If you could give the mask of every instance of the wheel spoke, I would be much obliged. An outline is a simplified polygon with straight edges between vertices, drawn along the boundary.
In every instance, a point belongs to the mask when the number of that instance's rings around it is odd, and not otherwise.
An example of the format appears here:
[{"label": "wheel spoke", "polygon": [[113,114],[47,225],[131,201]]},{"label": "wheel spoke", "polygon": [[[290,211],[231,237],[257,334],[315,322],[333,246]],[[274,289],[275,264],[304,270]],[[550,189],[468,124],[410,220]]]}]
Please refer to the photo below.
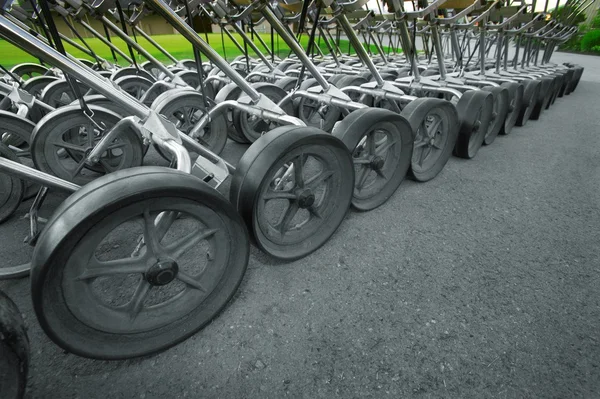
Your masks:
[{"label": "wheel spoke", "polygon": [[304,168],[305,158],[304,154],[300,154],[298,157],[294,158],[293,163],[294,169],[295,183],[297,187],[303,188],[304,186],[304,181],[303,174]]},{"label": "wheel spoke", "polygon": [[149,251],[152,256],[157,256],[159,253],[161,248],[155,224],[155,218],[151,217],[149,209],[145,209],[143,214],[144,222],[144,242]]},{"label": "wheel spoke", "polygon": [[290,192],[286,191],[269,190],[263,197],[264,200],[281,199],[287,199],[292,200],[296,199],[296,195]]},{"label": "wheel spoke", "polygon": [[418,166],[422,166],[424,161],[427,157],[431,151],[431,147],[427,147],[422,150],[418,164],[420,165]]},{"label": "wheel spoke", "polygon": [[207,291],[200,283],[200,282],[196,280],[191,276],[184,272],[180,271],[179,271],[176,278],[187,285],[188,286],[192,288],[200,291],[204,293],[208,292]]},{"label": "wheel spoke", "polygon": [[100,161],[100,163],[107,173],[111,173],[116,171],[120,168],[117,166],[113,166],[103,158],[100,158],[99,163]]},{"label": "wheel spoke", "polygon": [[74,151],[81,152],[85,152],[85,148],[82,147],[77,145],[60,140],[61,141],[57,141],[50,143],[53,145],[61,148],[68,149]]},{"label": "wheel spoke", "polygon": [[436,139],[438,138],[434,139],[431,145],[435,148],[439,150],[441,150],[444,148],[437,142],[438,140]]},{"label": "wheel spoke", "polygon": [[69,170],[71,179],[75,179],[75,178],[81,171],[84,168],[86,161],[85,157],[83,157],[74,170],[70,171]]},{"label": "wheel spoke", "polygon": [[201,241],[207,238],[212,236],[218,232],[218,229],[213,229],[205,230],[197,229],[191,233],[177,240],[165,248],[168,252],[173,251],[172,256],[175,260],[181,256],[192,247],[197,244]]},{"label": "wheel spoke", "polygon": [[279,223],[275,226],[281,235],[284,235],[289,228],[291,222],[299,210],[299,206],[297,202],[292,202],[284,214]]},{"label": "wheel spoke", "polygon": [[322,171],[316,175],[312,177],[305,182],[305,186],[309,188],[314,190],[315,189],[324,182],[335,174],[333,170],[325,170],[327,171]]},{"label": "wheel spoke", "polygon": [[426,146],[428,142],[426,141],[428,140],[423,140],[416,142],[414,145],[414,149],[420,148]]},{"label": "wheel spoke", "polygon": [[374,131],[370,133],[367,138],[367,143],[368,153],[371,155],[375,155],[376,153],[375,135],[375,131]]},{"label": "wheel spoke", "polygon": [[149,293],[151,286],[144,278],[140,278],[140,281],[131,299],[125,307],[127,312],[130,316],[130,320],[133,321],[139,314],[143,308],[144,303]]},{"label": "wheel spoke", "polygon": [[319,210],[316,206],[313,205],[307,208],[310,213],[310,214],[319,219],[321,219],[323,218]]},{"label": "wheel spoke", "polygon": [[427,129],[428,135],[431,139],[432,138],[434,137],[436,133],[438,128],[441,124],[442,123],[442,119],[440,118],[439,117],[435,123],[435,124],[429,126],[428,131]]},{"label": "wheel spoke", "polygon": [[381,169],[375,169],[375,171],[379,177],[384,178],[382,179],[387,180],[387,177]]},{"label": "wheel spoke", "polygon": [[392,141],[388,139],[388,142],[384,145],[379,147],[376,151],[376,155],[382,156],[388,152],[396,143],[396,141]]},{"label": "wheel spoke", "polygon": [[368,177],[371,168],[367,167],[363,167],[358,177],[354,188],[360,191],[363,187]]},{"label": "wheel spoke", "polygon": [[98,277],[122,274],[130,274],[143,273],[146,269],[145,261],[144,257],[126,258],[108,261],[100,261],[93,255],[85,271],[74,279],[77,280],[84,280],[93,279]]},{"label": "wheel spoke", "polygon": [[369,162],[371,162],[369,158],[364,158],[364,157],[362,158],[355,158],[353,159],[353,163],[359,165],[366,165],[371,163]]}]

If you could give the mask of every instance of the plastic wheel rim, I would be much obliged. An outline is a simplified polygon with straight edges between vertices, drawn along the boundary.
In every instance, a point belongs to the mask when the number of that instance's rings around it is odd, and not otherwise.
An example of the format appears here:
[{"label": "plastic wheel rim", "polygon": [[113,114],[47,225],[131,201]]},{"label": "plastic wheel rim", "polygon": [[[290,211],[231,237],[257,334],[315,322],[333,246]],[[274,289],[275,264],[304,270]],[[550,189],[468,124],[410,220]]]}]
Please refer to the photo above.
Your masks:
[{"label": "plastic wheel rim", "polygon": [[[226,228],[221,218],[207,207],[173,198],[155,198],[142,204],[136,203],[115,212],[109,220],[105,220],[93,227],[93,231],[81,239],[66,264],[62,280],[65,300],[73,315],[83,323],[101,331],[112,333],[138,333],[150,331],[163,327],[184,317],[198,307],[215,289],[223,274],[225,268],[216,266],[227,264],[229,254],[228,241],[224,234]],[[136,218],[143,221],[142,228],[144,240],[137,257],[127,257],[127,252],[123,249],[124,258],[105,262],[94,260],[98,248],[109,233]],[[129,301],[120,306],[111,304],[100,299],[96,288],[91,285],[99,279],[112,275],[122,279],[125,274],[138,275],[138,279]],[[161,242],[155,224],[155,216],[164,211],[172,211],[186,216],[185,221],[190,217],[199,222],[201,229],[176,235],[175,239]],[[145,275],[160,260],[169,258],[177,262],[179,266],[174,278],[171,282],[161,286],[151,284]],[[185,263],[196,263],[199,259],[195,255],[187,262],[181,257],[200,247],[200,240],[209,243],[205,264],[195,276],[181,266]],[[152,294],[176,282],[186,287],[183,291],[174,292],[164,300],[145,307]],[[166,235],[179,229],[170,225]],[[90,262],[96,266],[88,269]]]}]

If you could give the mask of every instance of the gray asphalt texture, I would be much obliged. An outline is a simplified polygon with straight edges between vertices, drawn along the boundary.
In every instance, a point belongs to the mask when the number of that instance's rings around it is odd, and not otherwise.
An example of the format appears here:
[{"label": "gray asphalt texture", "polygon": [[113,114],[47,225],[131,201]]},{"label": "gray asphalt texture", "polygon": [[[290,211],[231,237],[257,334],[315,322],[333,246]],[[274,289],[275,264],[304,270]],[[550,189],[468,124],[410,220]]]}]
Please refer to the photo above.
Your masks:
[{"label": "gray asphalt texture", "polygon": [[[26,317],[32,350],[28,398],[173,398],[384,397],[464,398],[511,397],[600,397],[600,104],[600,58],[558,53],[552,61],[578,63],[586,68],[576,92],[559,100],[537,120],[481,149],[474,161],[452,158],[440,176],[426,184],[407,181],[385,205],[368,213],[350,212],[339,230],[325,246],[307,258],[286,265],[276,262],[253,249],[249,268],[235,299],[210,326],[176,347],[156,356],[128,361],[108,362],[83,359],[63,352],[43,334],[32,311],[28,279],[0,282],[0,288],[13,298]],[[21,242],[27,231],[27,222],[15,218],[1,226],[0,255],[9,265],[28,261],[32,251]],[[242,148],[230,145],[225,155],[234,162]],[[49,210],[61,200],[53,197],[46,206]]]}]

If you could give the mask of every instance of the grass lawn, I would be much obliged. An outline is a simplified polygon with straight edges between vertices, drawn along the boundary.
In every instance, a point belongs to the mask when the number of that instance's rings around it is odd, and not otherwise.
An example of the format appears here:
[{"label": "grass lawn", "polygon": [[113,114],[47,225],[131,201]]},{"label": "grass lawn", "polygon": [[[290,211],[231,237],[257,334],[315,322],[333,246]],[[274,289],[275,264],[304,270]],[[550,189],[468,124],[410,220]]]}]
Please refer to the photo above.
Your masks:
[{"label": "grass lawn", "polygon": [[[161,35],[153,36],[153,39],[177,59],[193,59],[192,45],[179,34],[174,35]],[[36,58],[7,42],[0,39],[0,62],[6,69],[18,64],[28,62],[39,62]],[[219,54],[230,60],[242,53],[226,35],[223,43],[219,33],[208,34],[208,42]],[[110,49],[97,39],[84,39],[95,53],[99,56],[112,62],[113,60]],[[171,64],[168,58],[146,40],[138,36],[138,42],[157,59],[166,63]],[[279,49],[280,58],[288,55],[289,49],[283,40],[276,37],[274,41],[275,52]],[[65,49],[75,57],[90,59],[86,54],[65,43]],[[112,42],[124,52],[129,55],[127,47],[123,41],[115,37],[111,37]],[[348,40],[340,40],[340,47],[343,51],[348,52]],[[270,48],[271,44],[271,38],[269,34],[260,35]],[[308,37],[304,35],[301,39],[302,45],[306,48]],[[259,41],[255,39],[256,44],[260,50],[266,53]],[[320,46],[324,53],[328,53],[327,47],[322,42]],[[244,44],[240,36],[234,35],[239,44]],[[137,54],[137,61],[142,62],[146,60]],[[118,56],[122,65],[127,63]],[[373,52],[376,52],[375,46],[371,46]]]}]

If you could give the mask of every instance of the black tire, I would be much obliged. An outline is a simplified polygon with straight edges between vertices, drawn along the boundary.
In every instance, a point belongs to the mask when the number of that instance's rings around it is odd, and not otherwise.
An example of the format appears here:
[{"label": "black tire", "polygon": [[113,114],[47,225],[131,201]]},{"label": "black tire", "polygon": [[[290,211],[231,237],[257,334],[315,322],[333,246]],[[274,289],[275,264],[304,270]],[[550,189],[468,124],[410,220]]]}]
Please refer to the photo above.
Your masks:
[{"label": "black tire", "polygon": [[277,79],[277,80],[274,84],[285,91],[287,93],[289,93],[296,86],[298,79],[299,78],[288,76],[281,78]]},{"label": "black tire", "polygon": [[546,105],[545,109],[549,109],[551,105],[553,105],[555,102],[563,82],[564,82],[564,76],[562,73],[558,72],[554,74],[553,73],[554,78],[553,87],[551,88],[552,92],[552,95],[550,100]]},{"label": "black tire", "polygon": [[[77,98],[71,89],[71,87],[66,80],[57,80],[47,85],[41,93],[41,101],[54,108],[64,107],[69,105]],[[85,95],[89,88],[78,81],[77,84],[80,94]]]},{"label": "black tire", "polygon": [[[200,118],[206,114],[206,108],[202,94],[189,88],[182,88],[168,91],[164,93],[155,100],[152,108],[160,114],[164,115],[168,119],[183,133],[188,134],[192,129]],[[227,123],[223,114],[214,117],[203,131],[203,135],[195,140],[216,154],[220,154],[223,150],[227,141]],[[168,160],[172,159],[170,154],[163,154],[158,145],[154,147]]]},{"label": "black tire", "polygon": [[11,68],[10,72],[20,77],[24,80],[28,80],[33,77],[42,76],[48,72],[48,68],[38,64],[32,63],[23,63],[15,66]]},{"label": "black tire", "polygon": [[125,67],[117,70],[111,75],[111,80],[115,81],[120,78],[124,76],[140,76],[145,78],[155,83],[156,79],[151,73],[144,69],[138,69],[134,67]]},{"label": "black tire", "polygon": [[546,77],[540,79],[540,91],[535,102],[530,118],[532,120],[538,120],[542,112],[545,108],[547,103],[551,101],[552,95],[552,90],[554,82],[554,78]]},{"label": "black tire", "polygon": [[[222,88],[215,96],[215,103],[218,104],[224,101],[236,100],[240,97],[241,89],[237,84],[233,83],[229,83]],[[233,123],[233,110],[230,108],[224,112],[227,125],[227,129],[228,137],[232,140],[238,143],[245,144],[251,143],[243,134],[238,132]]]},{"label": "black tire", "polygon": [[[296,115],[308,126],[314,127],[329,132],[340,118],[342,113],[341,109],[332,105],[324,105],[313,100],[302,97],[293,101],[296,106]],[[311,87],[318,86],[316,79],[310,78],[301,83],[300,90],[306,90]]]},{"label": "black tire", "polygon": [[570,93],[574,92],[582,75],[583,71],[583,67],[577,66],[575,66],[571,69],[573,69],[573,75],[568,85],[568,89],[569,93]]},{"label": "black tire", "polygon": [[490,86],[482,88],[482,90],[491,92],[493,96],[493,103],[494,101],[492,117],[487,130],[484,140],[484,145],[489,145],[493,143],[504,125],[509,108],[509,93],[507,89],[499,86],[489,87]]},{"label": "black tire", "polygon": [[[58,207],[41,234],[33,255],[31,274],[31,289],[34,311],[42,328],[51,340],[67,351],[85,357],[100,359],[125,359],[160,352],[186,339],[200,330],[218,315],[234,295],[245,273],[249,256],[249,240],[244,224],[233,208],[222,195],[192,175],[161,167],[147,166],[121,171],[99,178],[72,195]],[[164,277],[176,278],[177,282],[186,277],[184,287],[194,292],[183,291],[162,304],[164,311],[159,315],[160,308],[144,306],[147,297],[143,296],[140,303],[138,289],[126,305],[138,297],[133,308],[120,308],[113,303],[102,303],[103,306],[92,306],[97,300],[86,280],[108,279],[109,273],[118,273],[119,281],[125,280],[128,273],[138,277],[137,287],[152,283],[152,288],[160,289],[176,280],[164,281]],[[87,252],[84,247],[104,239],[104,231],[143,219],[141,232],[146,239],[140,260],[142,272],[130,266],[124,274],[123,269],[128,262],[136,262],[130,251],[138,243],[135,232],[123,243],[123,237],[118,241],[124,248],[123,264],[112,270],[93,251]],[[210,233],[194,230],[188,235],[189,240],[206,238],[210,240],[209,250],[201,249],[199,244],[191,243],[178,255],[163,255],[169,245],[157,237],[169,238],[156,230],[154,215],[164,211],[186,216],[174,222],[200,218],[205,229],[212,229]],[[187,266],[207,262],[200,274],[192,275],[180,260],[186,250],[199,251],[205,254],[191,257]],[[169,275],[152,274],[156,265],[163,267],[172,267]],[[104,273],[86,266],[93,256],[95,264],[104,268]],[[119,313],[127,310],[138,311],[133,319]],[[199,277],[206,291],[191,290],[196,284],[200,285]],[[166,265],[162,259],[172,259]],[[140,320],[139,315],[150,318]],[[180,267],[173,269],[179,261]]]},{"label": "black tire", "polygon": [[[19,207],[23,199],[26,187],[24,182],[19,178],[8,173],[4,172],[0,172],[0,224],[11,217]],[[20,163],[18,157],[6,146],[0,142],[0,156],[9,160]]]},{"label": "black tire", "polygon": [[[359,211],[366,211],[374,209],[382,205],[393,195],[404,179],[410,166],[412,156],[413,142],[412,128],[407,120],[401,115],[385,109],[363,108],[352,112],[333,129],[332,134],[342,140],[352,155],[354,166],[355,181],[352,202],[352,206]],[[375,137],[378,133],[379,139]]]},{"label": "black tire", "polygon": [[[238,133],[241,133],[249,142],[254,142],[266,132],[272,129],[274,124],[271,122],[258,119],[251,121],[252,117],[245,112],[234,108],[233,113],[233,124]],[[277,105],[287,94],[284,90],[271,83],[263,82],[252,84],[254,89],[271,100]],[[288,115],[293,115],[294,109],[292,103],[288,103],[281,108]]]},{"label": "black tire", "polygon": [[30,351],[30,346],[25,327],[24,321],[17,307],[12,300],[0,290],[0,397],[3,399],[19,399],[23,397],[26,389],[27,377],[29,365]]},{"label": "black tire", "polygon": [[[0,111],[0,141],[9,147],[20,162],[28,166],[33,166],[31,159],[31,149],[32,133],[36,125],[26,119],[22,118],[15,114]],[[24,181],[25,187],[25,192],[22,200],[24,201],[29,199],[36,195],[40,186],[30,181]]]},{"label": "black tire", "polygon": [[570,84],[569,84],[573,77],[575,72],[573,68],[570,68],[565,71],[564,76],[564,81],[558,96],[561,97],[570,94]]},{"label": "black tire", "polygon": [[504,135],[509,135],[516,123],[517,119],[519,116],[519,110],[521,109],[523,102],[524,86],[519,83],[509,82],[505,82],[500,86],[506,88],[509,93],[509,104],[508,113],[505,119],[504,123],[501,127],[499,134]]},{"label": "black tire", "polygon": [[461,124],[458,136],[454,150],[454,154],[459,157],[472,160],[483,143],[493,111],[493,97],[491,93],[479,90],[471,90],[464,93],[461,97],[456,106]]},{"label": "black tire", "polygon": [[38,76],[28,80],[23,84],[22,89],[26,91],[40,99],[41,99],[41,94],[43,91],[49,84],[59,80],[59,78],[52,76]]},{"label": "black tire", "polygon": [[[103,154],[100,164],[92,165],[82,164],[83,156],[90,146],[86,143],[82,143],[82,134],[86,134],[86,142],[90,135],[88,130],[93,130],[93,147],[100,138],[96,133],[96,129],[78,106],[66,106],[49,114],[38,123],[32,134],[31,149],[32,160],[37,169],[80,185],[85,185],[100,175],[112,172],[116,170],[140,166],[143,161],[143,146],[137,132],[132,129],[128,129],[116,139],[119,145],[123,145],[118,152],[120,156],[113,151],[109,154]],[[89,107],[94,113],[94,119],[97,124],[99,120],[104,123],[105,131],[120,121],[122,117],[106,109],[91,105]],[[72,170],[60,160],[71,159],[77,166]],[[57,142],[60,137],[65,143],[63,148]],[[62,148],[66,151],[68,157],[60,156]],[[74,144],[82,148],[78,150],[69,144]],[[84,133],[79,127],[87,126]]]},{"label": "black tire", "polygon": [[[454,105],[448,101],[432,98],[418,98],[405,106],[401,113],[410,123],[413,133],[413,152],[408,176],[412,179],[421,182],[426,182],[436,177],[442,170],[450,158],[457,139],[460,126],[459,115]],[[426,147],[420,150],[422,141],[427,142],[426,146],[431,147],[425,156]],[[434,144],[442,148],[439,152],[433,152]],[[440,125],[436,127],[431,125],[440,121]],[[426,140],[426,136],[435,141],[433,142]],[[432,137],[429,131],[435,128]]]},{"label": "black tire", "polygon": [[535,106],[535,102],[539,95],[541,87],[541,82],[537,80],[524,80],[521,82],[524,86],[523,103],[516,121],[516,126],[524,126],[528,121],[533,110]]},{"label": "black tire", "polygon": [[[369,81],[359,76],[352,75],[348,75],[338,80],[335,84],[337,88],[342,88],[350,86],[361,86]],[[373,96],[367,95],[357,92],[345,92],[353,101],[361,103],[369,106],[373,106]],[[349,112],[348,110],[342,109],[342,114],[346,116]]]},{"label": "black tire", "polygon": [[[153,82],[145,77],[133,75],[129,75],[127,76],[123,76],[113,81],[126,92],[138,100],[140,100],[148,89],[153,85]],[[123,114],[122,110],[119,114]]]},{"label": "black tire", "polygon": [[[269,132],[257,140],[244,154],[240,160],[232,179],[230,191],[230,200],[244,219],[254,241],[261,250],[276,258],[290,261],[304,257],[321,247],[338,228],[349,208],[353,194],[354,178],[352,158],[344,143],[335,137],[313,127],[281,126]],[[290,190],[297,186],[296,176],[289,176],[290,180],[282,179],[287,176],[282,172],[291,170],[286,165],[307,155],[309,150],[332,171],[317,176],[318,190],[320,199],[313,195],[313,204],[303,199],[303,211],[309,213],[308,220],[299,227],[298,223],[284,232],[286,217],[291,210],[291,200],[298,201],[303,190],[293,195],[294,199],[276,197],[276,190],[270,190],[273,196],[265,195],[274,184],[280,189],[280,184],[286,188],[291,184]],[[288,204],[272,231],[267,227],[271,200]],[[311,207],[322,216],[313,216],[313,212],[305,210]],[[283,241],[290,230],[289,243]],[[287,225],[293,220],[287,220]]]}]

